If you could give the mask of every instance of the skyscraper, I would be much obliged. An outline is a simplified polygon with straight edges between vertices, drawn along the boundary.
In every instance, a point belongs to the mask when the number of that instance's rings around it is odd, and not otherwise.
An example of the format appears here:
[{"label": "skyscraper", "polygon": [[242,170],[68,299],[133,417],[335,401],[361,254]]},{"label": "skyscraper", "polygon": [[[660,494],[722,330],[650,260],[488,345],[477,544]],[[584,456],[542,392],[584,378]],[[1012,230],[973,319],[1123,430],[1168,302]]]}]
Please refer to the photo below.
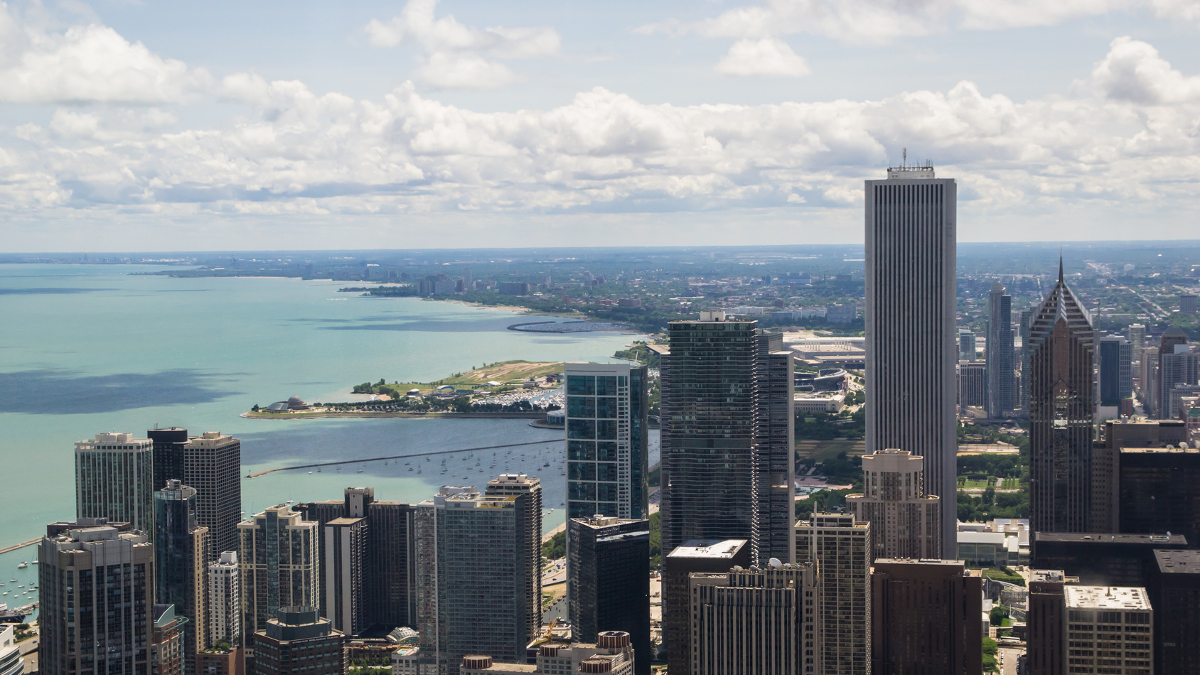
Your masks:
[{"label": "skyscraper", "polygon": [[[344,499],[301,504],[297,507],[306,520],[315,521],[323,528],[334,520],[341,518],[366,518],[366,537],[362,565],[363,582],[361,591],[364,599],[367,625],[390,629],[413,624],[416,620],[412,582],[416,563],[411,554],[413,504],[375,500],[374,489],[369,487],[347,487],[344,492]],[[320,568],[325,568],[328,554],[323,535],[318,545]]]},{"label": "skyscraper", "polygon": [[977,570],[967,571],[962,561],[952,560],[878,559],[871,570],[872,628],[872,671],[876,673],[935,673],[980,674],[982,666],[981,634],[982,578]]},{"label": "skyscraper", "polygon": [[1154,399],[1154,410],[1158,419],[1167,419],[1171,417],[1167,408],[1169,401],[1169,390],[1174,387],[1177,373],[1173,371],[1168,374],[1165,363],[1166,357],[1175,354],[1177,345],[1188,345],[1188,339],[1186,333],[1177,326],[1170,326],[1165,330],[1160,339],[1158,350],[1158,374]]},{"label": "skyscraper", "polygon": [[1027,605],[1027,672],[1031,675],[1064,675],[1066,667],[1066,641],[1061,627],[1065,624],[1063,591],[1065,576],[1062,570],[1032,570],[1028,586],[1029,590]]},{"label": "skyscraper", "polygon": [[209,616],[209,638],[212,643],[226,642],[235,647],[242,645],[240,573],[236,551],[221,552],[218,561],[208,564]]},{"label": "skyscraper", "polygon": [[648,675],[651,661],[649,575],[649,520],[624,520],[599,516],[589,518],[573,518],[568,521],[568,567],[567,571],[569,618],[576,639],[593,643],[599,633],[612,630],[623,631],[630,635],[636,657],[638,675]]},{"label": "skyscraper", "polygon": [[792,534],[794,479],[792,424],[792,355],[782,350],[781,336],[760,331],[755,321],[727,320],[723,312],[702,312],[700,320],[670,322],[670,352],[662,357],[662,549],[669,552],[689,539],[750,539],[752,560],[764,562],[771,557],[791,560],[794,549]]},{"label": "skyscraper", "polygon": [[75,442],[76,488],[77,518],[105,518],[110,521],[128,523],[132,529],[153,534],[153,511],[154,499],[152,442],[147,439],[135,439],[131,433],[101,433],[91,440]]},{"label": "skyscraper", "polygon": [[869,398],[866,408],[866,452],[899,447],[926,458],[926,491],[941,497],[943,557],[954,558],[956,541],[956,416],[955,412],[956,228],[956,182],[952,179],[936,179],[932,166],[889,168],[886,180],[870,180],[865,182],[865,285],[866,385]]},{"label": "skyscraper", "polygon": [[812,563],[791,564],[774,561],[764,569],[735,567],[725,573],[699,573],[690,575],[691,607],[691,672],[715,675],[732,675],[742,673],[770,673],[774,675],[816,675],[819,664],[819,613],[812,599],[817,593],[818,585],[816,565]]},{"label": "skyscraper", "polygon": [[1006,293],[1004,286],[994,281],[989,294],[989,318],[987,326],[987,350],[986,354],[988,390],[988,414],[990,418],[997,419],[1010,416],[1015,405],[1014,397],[1013,336],[1011,325],[1011,296]]},{"label": "skyscraper", "polygon": [[1158,415],[1160,419],[1180,419],[1180,399],[1184,396],[1192,396],[1198,393],[1196,385],[1200,379],[1200,353],[1194,352],[1189,344],[1175,344],[1173,353],[1166,354],[1160,353],[1160,367],[1159,378],[1161,389],[1161,396]]},{"label": "skyscraper", "polygon": [[[472,487],[443,487],[434,500],[417,504],[414,519],[414,534],[417,568],[417,627],[420,633],[422,669],[457,675],[464,655],[482,653],[511,663],[525,659],[525,647],[541,625],[541,576],[540,553],[541,529],[540,482],[521,474],[500,477],[501,484],[481,495]],[[530,559],[536,544],[537,560]]]},{"label": "skyscraper", "polygon": [[154,489],[160,489],[168,479],[175,479],[196,490],[197,518],[199,525],[209,529],[209,561],[216,560],[223,551],[238,551],[239,543],[237,526],[241,518],[240,440],[219,432],[204,432],[200,437],[189,437],[185,428],[150,429],[146,434],[153,441]]},{"label": "skyscraper", "polygon": [[664,558],[662,585],[663,606],[662,611],[663,640],[667,647],[668,671],[675,675],[703,675],[692,670],[692,647],[690,575],[694,573],[725,573],[735,567],[749,566],[750,558],[749,541],[733,539],[729,540],[690,540],[671,551]]},{"label": "skyscraper", "polygon": [[1030,374],[1031,369],[1030,360],[1032,352],[1030,342],[1031,336],[1030,329],[1035,310],[1031,308],[1021,311],[1019,328],[1022,341],[1021,356],[1022,360],[1020,381],[1021,391],[1021,418],[1028,419],[1029,413],[1029,396]]},{"label": "skyscraper", "polygon": [[1155,655],[1156,673],[1200,673],[1200,550],[1177,551],[1157,550],[1155,554],[1156,568],[1148,586],[1149,602],[1154,611]]},{"label": "skyscraper", "polygon": [[1107,336],[1099,339],[1099,405],[1103,407],[1119,407],[1122,400],[1131,396],[1132,382],[1131,345],[1125,338],[1118,336]]},{"label": "skyscraper", "polygon": [[987,390],[986,363],[961,361],[957,365],[957,399],[959,410],[965,414],[968,407],[985,407],[987,402]]},{"label": "skyscraper", "polygon": [[870,522],[873,545],[871,560],[882,558],[936,558],[941,552],[939,496],[925,494],[924,483],[923,458],[898,449],[885,449],[863,457],[864,494],[848,495],[846,500],[856,520]]},{"label": "skyscraper", "polygon": [[281,608],[300,605],[315,606],[319,597],[319,566],[317,556],[318,523],[303,520],[301,513],[292,510],[290,506],[281,504],[265,509],[250,520],[238,524],[241,545],[239,556],[243,613],[242,629],[247,637],[252,633],[263,629]]},{"label": "skyscraper", "polygon": [[39,672],[48,675],[145,675],[149,673],[153,622],[154,548],[144,533],[121,532],[101,519],[80,518],[76,523],[57,523],[47,527],[47,536],[40,542],[38,576],[40,611]]},{"label": "skyscraper", "polygon": [[867,675],[871,673],[872,607],[870,572],[872,557],[872,527],[870,523],[857,520],[850,514],[814,514],[810,520],[796,522],[797,562],[814,562],[820,574],[819,597],[815,598],[821,629],[820,645],[821,671],[824,675]]},{"label": "skyscraper", "polygon": [[1069,647],[1066,656],[1066,673],[1104,672],[1114,675],[1143,675],[1153,672],[1153,611],[1145,588],[1067,585],[1063,588],[1064,602],[1064,622],[1059,629],[1067,635]]},{"label": "skyscraper", "polygon": [[1146,326],[1136,322],[1128,327],[1128,338],[1132,346],[1133,353],[1137,359],[1140,355],[1145,346],[1146,330]]},{"label": "skyscraper", "polygon": [[1091,499],[1094,386],[1093,382],[1094,336],[1090,315],[1064,280],[1061,259],[1058,280],[1036,312],[1031,330],[1030,439],[1030,527],[1036,532],[1081,532],[1088,531]]},{"label": "skyscraper", "polygon": [[566,363],[565,370],[567,397],[566,413],[568,473],[567,518],[590,517],[597,514],[628,519],[648,518],[648,388],[646,367],[627,364]]},{"label": "skyscraper", "polygon": [[367,601],[364,571],[368,533],[367,518],[343,518],[335,518],[321,528],[322,549],[324,554],[319,566],[321,581],[320,600],[323,614],[332,621],[333,627],[348,636],[358,635],[368,627]]},{"label": "skyscraper", "polygon": [[974,332],[966,329],[960,329],[958,333],[958,350],[959,348],[958,360],[971,362],[975,360],[976,356],[976,337]]},{"label": "skyscraper", "polygon": [[173,604],[175,613],[187,620],[183,626],[184,642],[183,673],[195,673],[195,655],[208,647],[207,569],[208,553],[208,529],[197,524],[196,513],[196,490],[175,480],[168,480],[164,488],[155,492],[155,598],[159,604]]}]

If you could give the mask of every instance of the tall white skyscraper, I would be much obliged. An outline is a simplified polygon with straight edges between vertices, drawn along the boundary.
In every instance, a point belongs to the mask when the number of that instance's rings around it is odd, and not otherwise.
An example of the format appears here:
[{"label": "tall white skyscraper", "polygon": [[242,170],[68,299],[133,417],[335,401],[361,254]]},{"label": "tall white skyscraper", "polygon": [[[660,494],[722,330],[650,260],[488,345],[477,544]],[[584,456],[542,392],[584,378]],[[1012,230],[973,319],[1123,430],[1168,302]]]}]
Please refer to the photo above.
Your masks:
[{"label": "tall white skyscraper", "polygon": [[134,438],[132,433],[101,433],[91,440],[75,442],[77,518],[105,518],[112,522],[126,522],[133,529],[152,534],[154,529],[153,444],[151,440]]},{"label": "tall white skyscraper", "polygon": [[866,452],[898,447],[925,458],[926,490],[941,497],[942,545],[944,559],[956,557],[956,340],[956,182],[952,179],[936,179],[932,166],[889,168],[886,180],[865,181],[865,284],[866,382],[868,401],[866,407]]},{"label": "tall white skyscraper", "polygon": [[233,646],[240,644],[239,639],[242,634],[240,607],[241,601],[239,568],[237,552],[227,551],[221,553],[218,561],[208,564],[209,610],[209,634],[213,643],[224,641]]}]

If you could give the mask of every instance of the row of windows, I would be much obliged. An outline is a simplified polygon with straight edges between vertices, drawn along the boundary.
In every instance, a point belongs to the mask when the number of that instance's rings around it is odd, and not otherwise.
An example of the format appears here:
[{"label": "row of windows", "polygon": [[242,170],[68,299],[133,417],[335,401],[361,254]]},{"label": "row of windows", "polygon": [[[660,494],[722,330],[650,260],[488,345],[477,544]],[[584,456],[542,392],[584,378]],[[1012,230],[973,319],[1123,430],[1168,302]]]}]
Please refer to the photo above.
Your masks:
[{"label": "row of windows", "polygon": [[628,378],[624,376],[601,376],[579,375],[568,375],[567,380],[567,396],[575,395],[588,396],[594,395],[603,396],[616,396],[618,392],[617,387],[628,388]]},{"label": "row of windows", "polygon": [[596,442],[584,440],[570,440],[568,444],[568,459],[573,460],[596,461],[618,461],[618,450],[617,443],[612,441],[604,441]]}]

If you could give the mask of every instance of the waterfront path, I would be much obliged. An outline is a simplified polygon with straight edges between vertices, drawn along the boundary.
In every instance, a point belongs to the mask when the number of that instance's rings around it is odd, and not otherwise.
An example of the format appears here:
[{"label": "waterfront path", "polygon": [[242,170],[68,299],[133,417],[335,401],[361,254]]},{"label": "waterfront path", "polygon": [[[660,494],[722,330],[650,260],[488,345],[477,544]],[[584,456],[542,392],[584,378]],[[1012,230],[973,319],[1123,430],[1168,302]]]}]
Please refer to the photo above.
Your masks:
[{"label": "waterfront path", "polygon": [[273,472],[350,464],[355,464],[379,461],[459,453],[499,449],[550,443],[562,443],[564,439],[560,438],[511,444],[485,446],[470,448],[378,457],[305,464],[274,468],[248,474],[246,478],[256,478]]}]

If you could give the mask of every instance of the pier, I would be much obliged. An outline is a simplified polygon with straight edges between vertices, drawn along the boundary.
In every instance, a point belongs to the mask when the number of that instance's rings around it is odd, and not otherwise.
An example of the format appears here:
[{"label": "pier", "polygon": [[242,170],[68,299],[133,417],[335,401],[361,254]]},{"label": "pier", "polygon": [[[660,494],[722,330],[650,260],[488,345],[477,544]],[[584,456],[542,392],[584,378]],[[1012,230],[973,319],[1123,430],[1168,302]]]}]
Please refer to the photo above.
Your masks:
[{"label": "pier", "polygon": [[0,549],[0,555],[36,544],[40,541],[40,538],[36,538],[25,542],[13,545]]},{"label": "pier", "polygon": [[356,464],[379,461],[450,454],[499,449],[550,443],[563,443],[562,437],[548,440],[460,449],[378,457],[305,464],[269,469],[248,474],[246,478],[256,478],[273,472],[352,464]]}]

